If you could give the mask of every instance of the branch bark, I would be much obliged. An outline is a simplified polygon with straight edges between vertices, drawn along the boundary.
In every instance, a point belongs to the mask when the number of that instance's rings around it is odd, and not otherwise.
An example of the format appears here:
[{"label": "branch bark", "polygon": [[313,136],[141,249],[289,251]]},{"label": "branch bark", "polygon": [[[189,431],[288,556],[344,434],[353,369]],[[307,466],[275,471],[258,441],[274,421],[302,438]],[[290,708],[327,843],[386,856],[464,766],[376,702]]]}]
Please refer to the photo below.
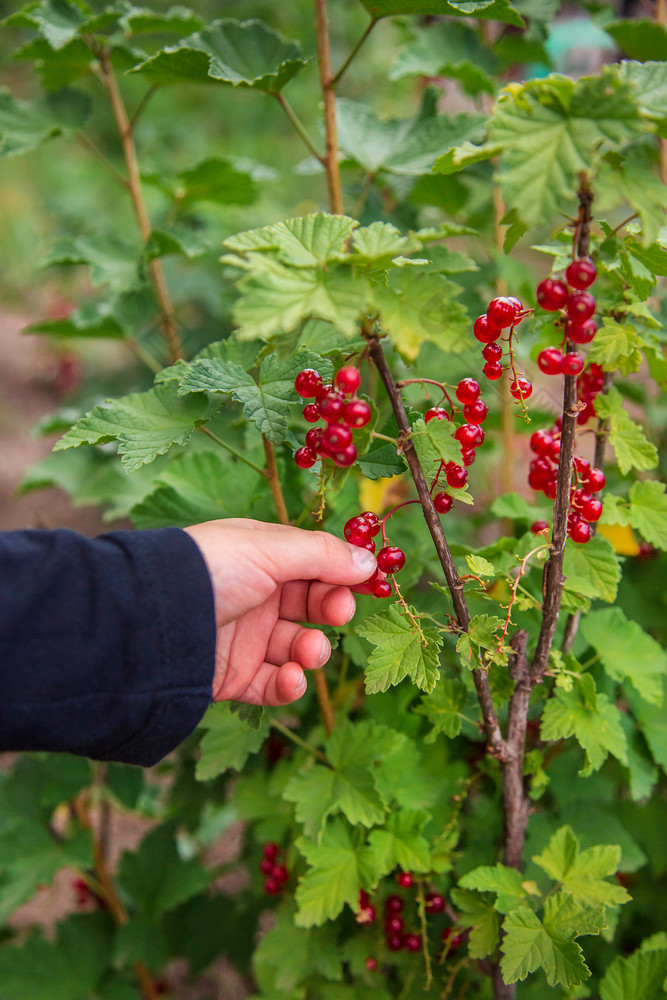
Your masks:
[{"label": "branch bark", "polygon": [[323,98],[326,142],[326,151],[324,159],[326,169],[330,209],[333,214],[344,214],[341,178],[338,160],[338,148],[336,114],[336,97],[335,93],[336,79],[332,71],[326,0],[315,0],[315,20],[320,81]]}]

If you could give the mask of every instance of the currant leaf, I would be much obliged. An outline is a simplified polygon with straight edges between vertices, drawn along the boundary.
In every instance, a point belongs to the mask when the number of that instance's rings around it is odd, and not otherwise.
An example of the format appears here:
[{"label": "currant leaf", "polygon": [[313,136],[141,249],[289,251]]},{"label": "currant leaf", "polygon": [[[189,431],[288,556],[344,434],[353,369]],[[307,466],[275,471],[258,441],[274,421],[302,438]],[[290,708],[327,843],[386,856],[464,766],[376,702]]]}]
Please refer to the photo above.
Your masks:
[{"label": "currant leaf", "polygon": [[442,643],[439,629],[422,625],[420,635],[406,615],[401,615],[394,604],[390,608],[368,618],[355,628],[355,632],[369,641],[376,647],[369,657],[365,672],[367,694],[383,691],[398,684],[407,676],[422,690],[431,691],[435,685],[439,672],[439,653]]},{"label": "currant leaf", "polygon": [[574,679],[571,690],[555,687],[553,697],[546,703],[542,717],[540,732],[543,740],[554,740],[574,736],[586,753],[586,764],[581,774],[587,775],[600,768],[610,752],[624,764],[627,760],[625,735],[621,725],[619,710],[605,695],[597,692],[593,678],[589,673]]},{"label": "currant leaf", "polygon": [[663,698],[663,678],[667,672],[667,654],[662,647],[635,622],[628,620],[619,607],[592,611],[582,619],[581,628],[584,638],[595,648],[608,675],[617,681],[628,680],[645,700],[655,705],[661,705]]}]

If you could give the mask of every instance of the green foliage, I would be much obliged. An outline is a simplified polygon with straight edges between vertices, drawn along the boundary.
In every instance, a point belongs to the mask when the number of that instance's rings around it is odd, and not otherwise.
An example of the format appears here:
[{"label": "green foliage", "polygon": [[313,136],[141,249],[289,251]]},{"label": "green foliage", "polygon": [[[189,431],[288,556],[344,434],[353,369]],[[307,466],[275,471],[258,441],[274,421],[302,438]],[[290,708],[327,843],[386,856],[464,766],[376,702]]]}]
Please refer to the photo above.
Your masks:
[{"label": "green foliage", "polygon": [[[383,611],[365,620],[363,624],[356,627],[355,631],[375,646],[375,650],[369,655],[366,670],[366,690],[369,694],[386,690],[398,684],[407,677],[422,690],[431,691],[437,682],[439,663],[439,652],[442,642],[438,629],[428,626],[417,629],[407,614],[402,614],[392,605],[387,611]],[[414,608],[409,612],[414,615]]]}]

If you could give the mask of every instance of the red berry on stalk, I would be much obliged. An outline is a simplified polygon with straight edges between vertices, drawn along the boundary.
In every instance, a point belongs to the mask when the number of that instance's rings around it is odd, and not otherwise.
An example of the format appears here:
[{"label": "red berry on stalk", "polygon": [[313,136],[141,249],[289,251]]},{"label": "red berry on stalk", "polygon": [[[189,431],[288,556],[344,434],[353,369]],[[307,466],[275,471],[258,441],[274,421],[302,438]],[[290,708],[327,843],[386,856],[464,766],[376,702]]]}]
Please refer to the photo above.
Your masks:
[{"label": "red berry on stalk", "polygon": [[538,535],[549,529],[549,523],[543,520],[537,520],[532,523],[530,529],[532,533]]},{"label": "red berry on stalk", "polygon": [[573,461],[576,471],[580,474],[584,473],[591,468],[590,461],[584,457],[578,456],[574,456]]},{"label": "red berry on stalk", "polygon": [[414,882],[414,878],[411,872],[401,872],[397,877],[397,881],[399,885],[403,888],[410,888]]},{"label": "red berry on stalk", "polygon": [[514,304],[516,312],[517,319],[514,321],[518,324],[523,317],[518,318],[520,314],[524,312],[524,307],[522,302],[515,296],[508,296],[508,301]]},{"label": "red berry on stalk", "polygon": [[389,951],[396,952],[401,950],[403,942],[403,937],[399,934],[391,934],[387,936],[386,941],[387,947]]},{"label": "red berry on stalk", "polygon": [[544,349],[538,354],[537,363],[539,368],[544,374],[553,375],[562,374],[563,368],[565,358],[562,352],[558,349],[554,347],[549,347]]},{"label": "red berry on stalk", "polygon": [[491,361],[487,361],[483,368],[483,372],[489,380],[495,381],[501,377],[503,372],[503,367],[499,362]]},{"label": "red berry on stalk", "polygon": [[316,452],[309,447],[304,446],[297,450],[294,455],[294,461],[299,468],[308,469],[314,465],[318,457]]},{"label": "red berry on stalk", "polygon": [[587,488],[590,493],[596,493],[603,489],[606,484],[606,478],[604,473],[600,468],[590,467],[582,476],[583,485]]},{"label": "red berry on stalk", "polygon": [[279,852],[279,844],[272,842],[266,842],[263,847],[263,854],[264,858],[270,861],[274,861],[277,859]]},{"label": "red berry on stalk", "polygon": [[512,381],[510,385],[510,393],[515,400],[528,399],[532,393],[532,383],[527,378],[520,376]]},{"label": "red berry on stalk", "polygon": [[502,330],[489,321],[487,315],[483,314],[474,321],[473,330],[474,337],[480,342],[488,345],[496,341],[501,336]]},{"label": "red berry on stalk", "polygon": [[549,462],[545,457],[540,457],[530,462],[529,472],[539,475],[541,478],[545,479],[549,477],[552,470]]},{"label": "red berry on stalk", "polygon": [[281,893],[282,887],[281,883],[270,877],[265,879],[264,884],[264,889],[267,894],[272,895],[277,895]]},{"label": "red berry on stalk", "polygon": [[555,500],[557,495],[557,474],[554,470],[549,480],[544,487],[543,491],[549,499]]},{"label": "red berry on stalk", "polygon": [[547,278],[538,284],[536,291],[536,295],[538,303],[542,308],[548,311],[558,311],[564,306],[568,298],[568,287],[561,279]]},{"label": "red berry on stalk", "polygon": [[319,428],[312,428],[307,431],[305,439],[306,446],[317,452],[321,446],[323,435],[323,429],[318,427]]},{"label": "red berry on stalk", "polygon": [[551,460],[557,463],[559,461],[561,449],[560,439],[554,439],[549,449],[548,456]]},{"label": "red berry on stalk", "polygon": [[591,342],[597,331],[597,325],[593,319],[588,319],[583,322],[571,322],[566,325],[566,335],[573,343],[580,344],[587,344]]},{"label": "red berry on stalk", "polygon": [[344,537],[352,544],[362,547],[369,541],[373,533],[370,524],[361,516],[357,516],[348,520],[343,528]]},{"label": "red berry on stalk", "polygon": [[271,872],[274,866],[273,862],[265,858],[260,862],[259,869],[262,874],[266,876],[270,875]]},{"label": "red berry on stalk", "polygon": [[404,907],[404,903],[402,898],[395,894],[390,894],[385,901],[385,909],[387,913],[398,913],[402,911]]},{"label": "red berry on stalk", "polygon": [[405,554],[401,549],[395,546],[386,546],[381,548],[378,554],[377,561],[378,568],[383,572],[388,574],[397,572],[405,566]]},{"label": "red berry on stalk", "polygon": [[371,529],[371,536],[377,535],[381,528],[381,524],[380,519],[376,513],[371,511],[364,511],[360,516],[368,523]]},{"label": "red berry on stalk", "polygon": [[394,934],[400,934],[404,928],[404,921],[402,917],[395,915],[386,918],[384,926],[387,933]]},{"label": "red berry on stalk", "polygon": [[318,405],[320,415],[328,422],[336,422],[342,417],[343,413],[344,403],[342,395],[336,390],[332,390],[319,398]]},{"label": "red berry on stalk", "polygon": [[479,397],[481,389],[479,384],[474,378],[465,378],[459,382],[456,388],[456,396],[459,401],[464,404],[474,403]]},{"label": "red berry on stalk", "polygon": [[442,931],[441,940],[448,946],[448,950],[452,951],[459,948],[463,941],[463,934],[454,932],[453,927],[447,927]]},{"label": "red berry on stalk", "polygon": [[359,387],[361,380],[360,374],[357,368],[353,366],[345,366],[339,370],[334,379],[336,385],[342,392],[351,394],[355,392]]},{"label": "red berry on stalk", "polygon": [[357,447],[351,443],[341,450],[332,453],[333,462],[340,467],[345,468],[349,467],[354,464],[358,456]]},{"label": "red berry on stalk", "polygon": [[378,967],[377,959],[372,956],[368,956],[365,960],[365,966],[368,971],[376,971]]},{"label": "red berry on stalk", "polygon": [[579,290],[584,290],[588,288],[595,282],[597,275],[597,270],[593,261],[589,258],[579,258],[571,263],[566,269],[565,276],[568,283],[572,288]]},{"label": "red berry on stalk", "polygon": [[460,442],[462,449],[467,450],[479,446],[484,441],[484,433],[482,429],[478,424],[470,423],[459,425],[454,434],[455,439]]},{"label": "red berry on stalk", "polygon": [[589,524],[583,520],[579,520],[568,526],[568,535],[573,541],[579,544],[584,544],[590,540],[592,532]]},{"label": "red berry on stalk", "polygon": [[474,424],[481,424],[486,418],[488,413],[488,409],[486,405],[480,398],[464,406],[463,415],[466,422]]},{"label": "red berry on stalk", "polygon": [[359,908],[364,908],[370,905],[370,898],[368,894],[364,889],[360,889],[359,896]]},{"label": "red berry on stalk", "polygon": [[270,874],[272,879],[279,883],[283,884],[288,881],[289,877],[288,869],[283,865],[274,865]]},{"label": "red berry on stalk", "polygon": [[320,418],[320,413],[317,404],[313,403],[309,403],[304,407],[303,414],[306,421],[310,423],[316,423]]},{"label": "red berry on stalk", "polygon": [[315,397],[320,386],[322,386],[322,379],[319,373],[313,369],[304,369],[295,377],[295,388],[297,393],[304,398]]},{"label": "red berry on stalk", "polygon": [[424,414],[424,419],[427,424],[431,419],[445,420],[449,420],[450,417],[446,409],[442,407],[432,407]]},{"label": "red berry on stalk", "polygon": [[389,598],[393,591],[390,582],[386,579],[384,580],[378,580],[374,583],[372,592],[375,597],[380,598]]},{"label": "red berry on stalk", "polygon": [[548,430],[538,430],[533,433],[530,438],[530,448],[537,454],[541,456],[546,456],[554,442],[554,437]]},{"label": "red berry on stalk", "polygon": [[444,514],[450,511],[453,504],[453,500],[451,496],[445,492],[438,492],[433,498],[433,503],[435,508],[438,513]]},{"label": "red berry on stalk", "polygon": [[356,915],[356,922],[360,924],[370,924],[375,922],[377,914],[374,906],[367,905],[360,908]]},{"label": "red berry on stalk", "polygon": [[596,302],[594,297],[590,293],[583,291],[577,291],[569,294],[566,306],[566,310],[570,319],[578,323],[582,323],[592,317],[596,308]]},{"label": "red berry on stalk", "polygon": [[440,893],[427,893],[425,897],[425,909],[427,914],[434,915],[442,913],[445,907],[445,899]]},{"label": "red berry on stalk", "polygon": [[371,408],[366,401],[358,399],[352,399],[343,404],[342,418],[351,428],[358,429],[367,425],[371,418],[372,414]]},{"label": "red berry on stalk", "polygon": [[596,522],[601,516],[603,509],[603,502],[594,497],[590,497],[581,504],[581,513],[584,519],[589,522]]},{"label": "red berry on stalk", "polygon": [[476,458],[476,452],[474,448],[472,449],[464,450],[462,449],[461,455],[461,459],[462,463],[466,468],[473,464]]},{"label": "red berry on stalk", "polygon": [[498,344],[492,343],[485,346],[482,351],[482,355],[486,361],[498,361],[502,357],[503,351],[502,347]]},{"label": "red berry on stalk", "polygon": [[563,374],[570,376],[575,376],[580,374],[583,370],[585,362],[583,357],[576,353],[569,353],[565,355],[563,363]]},{"label": "red berry on stalk", "polygon": [[420,935],[416,933],[407,933],[404,938],[404,948],[409,951],[416,952],[421,950],[422,944]]},{"label": "red berry on stalk", "polygon": [[464,488],[468,481],[468,474],[466,468],[455,464],[451,464],[446,471],[446,476],[447,484],[452,488]]},{"label": "red berry on stalk", "polygon": [[502,329],[510,326],[515,322],[517,314],[516,300],[501,296],[491,300],[487,309],[487,317],[491,324]]},{"label": "red berry on stalk", "polygon": [[352,441],[352,432],[347,424],[335,423],[329,423],[323,432],[322,439],[329,451],[336,452],[345,449]]}]

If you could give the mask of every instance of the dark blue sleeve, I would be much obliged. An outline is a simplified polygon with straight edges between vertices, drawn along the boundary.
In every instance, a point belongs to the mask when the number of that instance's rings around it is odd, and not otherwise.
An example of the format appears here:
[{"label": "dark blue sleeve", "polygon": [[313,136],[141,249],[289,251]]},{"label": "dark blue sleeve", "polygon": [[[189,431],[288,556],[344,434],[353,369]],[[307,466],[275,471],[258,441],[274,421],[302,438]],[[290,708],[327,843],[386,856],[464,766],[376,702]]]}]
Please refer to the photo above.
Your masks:
[{"label": "dark blue sleeve", "polygon": [[176,527],[159,530],[109,533],[91,540],[67,530],[0,533],[0,750],[63,751],[98,758],[151,766],[178,745],[196,727],[211,699],[216,634],[212,587],[204,559],[190,536]]}]

